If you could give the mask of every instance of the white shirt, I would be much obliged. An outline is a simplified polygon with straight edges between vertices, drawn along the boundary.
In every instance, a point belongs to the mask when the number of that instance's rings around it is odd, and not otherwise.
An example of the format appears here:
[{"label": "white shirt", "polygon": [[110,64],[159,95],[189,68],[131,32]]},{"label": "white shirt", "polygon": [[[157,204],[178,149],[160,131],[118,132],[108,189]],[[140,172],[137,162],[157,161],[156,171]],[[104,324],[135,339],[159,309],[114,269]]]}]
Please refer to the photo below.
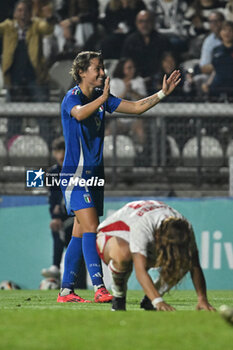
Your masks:
[{"label": "white shirt", "polygon": [[120,237],[128,242],[131,253],[139,253],[145,256],[150,262],[152,267],[156,263],[155,244],[155,231],[159,228],[162,221],[169,217],[184,218],[179,212],[162,202],[150,200],[145,201],[138,201],[130,202],[103,221],[98,227],[97,232],[103,232],[108,235]]},{"label": "white shirt", "polygon": [[[120,96],[124,94],[125,90],[125,84],[123,80],[119,78],[114,78],[110,80],[110,89],[111,93],[115,96]],[[146,96],[147,92],[146,93],[146,88],[145,83],[143,78],[139,76],[138,76],[131,80],[131,87],[134,91],[143,96]]]},{"label": "white shirt", "polygon": [[205,40],[204,40],[201,51],[201,55],[199,64],[200,66],[201,67],[205,65],[210,64],[212,63],[213,53],[214,48],[222,44],[221,40],[213,33],[209,34]]}]

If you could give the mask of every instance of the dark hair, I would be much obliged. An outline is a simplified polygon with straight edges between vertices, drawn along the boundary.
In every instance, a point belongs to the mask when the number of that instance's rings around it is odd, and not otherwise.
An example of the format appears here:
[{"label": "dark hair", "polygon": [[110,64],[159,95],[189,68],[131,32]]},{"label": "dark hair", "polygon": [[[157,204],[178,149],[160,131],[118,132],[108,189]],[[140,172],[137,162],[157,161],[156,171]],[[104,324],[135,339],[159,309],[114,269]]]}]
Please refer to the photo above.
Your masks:
[{"label": "dark hair", "polygon": [[165,282],[174,285],[179,282],[184,275],[192,268],[193,257],[196,252],[193,250],[194,236],[192,229],[188,222],[186,220],[173,217],[170,217],[164,220],[163,220],[157,232],[156,250],[157,254],[156,264],[155,267],[161,267],[161,279]]},{"label": "dark hair", "polygon": [[115,69],[113,73],[113,78],[118,78],[123,79],[124,77],[124,66],[126,62],[130,60],[131,61],[132,61],[135,67],[135,76],[137,76],[137,68],[135,63],[133,59],[129,57],[123,57],[125,58],[121,58],[117,64]]},{"label": "dark hair", "polygon": [[52,145],[52,150],[55,151],[65,150],[65,144],[64,137],[62,136],[59,137],[53,140]]},{"label": "dark hair", "polygon": [[209,16],[213,15],[213,14],[218,16],[218,20],[223,21],[225,20],[225,17],[222,12],[218,11],[212,11]]},{"label": "dark hair", "polygon": [[17,9],[18,5],[22,3],[25,4],[30,15],[32,12],[32,5],[31,1],[27,0],[19,0],[15,3],[14,8],[14,13],[16,9]]},{"label": "dark hair", "polygon": [[171,56],[174,60],[176,65],[178,60],[177,57],[174,53],[175,52],[170,51],[166,51],[162,54],[161,58],[161,62],[162,61],[169,56]]},{"label": "dark hair", "polygon": [[103,60],[101,52],[89,51],[83,51],[79,53],[74,60],[72,66],[70,73],[75,81],[79,84],[82,80],[79,74],[79,71],[87,71],[87,70],[90,65],[90,61],[95,58],[98,58],[102,63],[103,61]]},{"label": "dark hair", "polygon": [[230,27],[233,31],[233,22],[231,21],[224,21],[222,25],[221,29],[223,29],[227,27]]}]

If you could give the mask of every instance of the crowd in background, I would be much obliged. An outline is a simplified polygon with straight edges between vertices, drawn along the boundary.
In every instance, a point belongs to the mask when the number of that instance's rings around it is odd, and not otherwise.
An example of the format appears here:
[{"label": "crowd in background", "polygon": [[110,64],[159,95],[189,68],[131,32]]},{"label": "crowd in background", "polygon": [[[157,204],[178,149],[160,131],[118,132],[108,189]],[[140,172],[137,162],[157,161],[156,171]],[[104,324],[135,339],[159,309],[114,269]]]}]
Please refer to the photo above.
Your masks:
[{"label": "crowd in background", "polygon": [[[232,100],[233,93],[233,1],[217,0],[111,0],[107,1],[95,0],[11,0],[1,3],[0,14],[1,66],[8,101],[37,101],[41,102],[49,100],[50,77],[48,73],[50,68],[55,62],[69,59],[73,60],[77,53],[83,50],[102,50],[104,59],[110,62],[119,62],[122,72],[116,64],[116,70],[113,74],[112,88],[116,94],[132,100],[153,93],[161,88],[161,80],[164,73],[169,74],[176,68],[180,68],[182,72],[182,83],[170,99],[175,101],[207,99],[218,100]],[[131,74],[127,73],[127,62],[131,67]]]}]

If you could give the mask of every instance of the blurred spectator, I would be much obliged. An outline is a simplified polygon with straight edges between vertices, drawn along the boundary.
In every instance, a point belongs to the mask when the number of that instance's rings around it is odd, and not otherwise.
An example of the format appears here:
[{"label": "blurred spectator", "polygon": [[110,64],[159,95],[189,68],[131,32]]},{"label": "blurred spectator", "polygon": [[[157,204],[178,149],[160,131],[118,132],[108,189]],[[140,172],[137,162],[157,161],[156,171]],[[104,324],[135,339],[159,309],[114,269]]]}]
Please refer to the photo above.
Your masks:
[{"label": "blurred spectator", "polygon": [[[161,89],[162,88],[162,84],[163,78],[166,73],[167,77],[176,69],[178,69],[178,63],[176,58],[172,52],[166,51],[163,55],[161,59],[161,63],[159,71],[154,77],[153,82],[154,86],[154,90],[157,91]],[[176,88],[172,95],[168,96],[168,97],[166,101],[177,101],[179,98],[182,99],[183,91],[183,79],[181,82]],[[182,74],[182,77],[184,77],[184,74]]]},{"label": "blurred spectator", "polygon": [[214,11],[219,11],[224,13],[224,3],[218,0],[194,0],[194,1],[189,8],[186,13],[186,19],[189,19],[191,22],[190,31],[190,35],[193,36],[203,34],[208,34],[208,33],[210,29],[209,21],[208,21],[210,13]]},{"label": "blurred spectator", "polygon": [[[70,0],[66,1],[63,1],[63,6],[58,12],[63,20],[60,23],[60,24],[64,31],[66,38],[68,37],[73,38],[76,46],[82,48],[88,39],[94,32],[97,23],[99,11],[98,10],[99,7],[98,0]],[[68,31],[71,34],[67,34]]]},{"label": "blurred spectator", "polygon": [[4,82],[9,94],[9,100],[14,101],[44,101],[48,100],[47,72],[42,53],[42,36],[49,34],[53,31],[53,20],[51,8],[47,6],[43,7],[45,19],[31,18],[31,8],[28,1],[22,0],[17,2],[14,11],[14,20],[7,19],[0,24],[0,33],[3,37],[2,69],[4,78]]},{"label": "blurred spectator", "polygon": [[[112,94],[120,98],[130,100],[137,100],[146,96],[147,94],[145,83],[143,78],[137,74],[135,64],[132,59],[128,58],[122,58],[117,65],[113,74],[113,78],[110,82],[110,90]],[[145,139],[144,127],[145,121],[143,123],[141,119],[118,118],[117,123],[117,134],[129,134],[133,138],[135,142],[136,148],[142,152],[144,147]],[[106,135],[112,134],[112,127],[113,123],[109,123],[111,124],[106,128]]]},{"label": "blurred spectator", "polygon": [[185,21],[184,15],[187,11],[188,7],[187,1],[181,0],[153,0],[150,4],[150,9],[154,12],[156,20],[156,28],[159,33],[166,34],[172,46],[175,51],[183,51],[187,50],[187,46],[188,32],[189,21]]},{"label": "blurred spectator", "polygon": [[142,0],[110,0],[106,6],[105,13],[104,24],[108,32],[126,32],[124,31],[130,32],[136,29],[135,26],[135,20],[137,13],[146,8],[146,6]]},{"label": "blurred spectator", "polygon": [[202,44],[205,38],[209,33],[210,27],[209,19],[209,15],[214,11],[219,11],[224,13],[224,8],[225,4],[218,0],[194,0],[192,4],[189,7],[185,15],[185,18],[190,21],[189,34],[192,39],[190,42],[189,55],[192,58],[200,58]]},{"label": "blurred spectator", "polygon": [[[49,191],[49,207],[51,218],[50,227],[52,235],[53,241],[53,256],[52,265],[48,268],[42,269],[41,274],[45,277],[51,277],[55,278],[60,279],[60,266],[64,249],[68,246],[72,235],[73,223],[73,217],[68,216],[66,210],[61,190],[59,185],[54,184],[53,186],[48,187]],[[52,176],[58,180],[61,171],[65,153],[65,143],[63,137],[59,137],[53,141],[52,146],[52,157],[56,160],[56,164],[51,167],[48,171],[48,173],[51,178],[48,180],[51,185]],[[79,281],[82,285],[78,288],[85,288],[86,285],[85,280],[85,269],[81,272],[82,276]]]},{"label": "blurred spectator", "polygon": [[[0,22],[1,22],[8,18],[12,18],[13,16],[13,9],[17,0],[8,0],[7,2],[5,1],[0,1]],[[2,52],[2,39],[0,36],[0,56]]]},{"label": "blurred spectator", "polygon": [[135,20],[137,13],[143,9],[147,8],[142,0],[110,0],[107,5],[105,11],[105,16],[102,22],[104,25],[108,34],[101,44],[101,49],[104,59],[118,59],[120,58],[123,45],[125,39],[129,33],[135,30]]},{"label": "blurred spectator", "polygon": [[[103,42],[104,42],[107,35],[107,33],[103,25],[99,23],[98,23],[95,28],[95,30],[93,34],[89,37],[84,45],[83,50],[86,51],[102,51],[103,56],[104,56],[103,47]],[[110,45],[113,46],[112,42],[110,40]],[[120,49],[119,51],[121,51]]]},{"label": "blurred spectator", "polygon": [[154,19],[153,14],[149,11],[144,10],[139,12],[136,18],[136,24],[137,30],[133,33],[125,40],[122,52],[122,57],[129,57],[133,59],[138,67],[139,73],[142,77],[147,78],[147,88],[149,94],[154,92],[151,85],[151,77],[157,73],[160,65],[162,55],[165,51],[169,50],[169,44],[166,38],[154,30]]},{"label": "blurred spectator", "polygon": [[226,5],[225,11],[226,19],[232,21],[233,21],[233,0],[229,0]]},{"label": "blurred spectator", "polygon": [[224,16],[221,12],[215,11],[214,11],[209,15],[209,19],[210,29],[211,33],[207,36],[202,45],[200,61],[199,63],[201,72],[208,75],[212,72],[213,68],[212,63],[211,65],[213,53],[214,48],[220,45],[221,44],[220,33],[223,21],[224,21]]},{"label": "blurred spectator", "polygon": [[88,47],[94,43],[99,48],[95,41],[100,41],[99,37],[102,33],[97,26],[98,16],[98,0],[53,0],[53,5],[58,23],[55,26],[53,35],[46,39],[44,46],[44,50],[49,66],[51,66],[55,61],[73,59],[82,48],[83,50],[86,44]]},{"label": "blurred spectator", "polygon": [[143,77],[139,76],[134,62],[131,58],[122,58],[117,65],[113,74],[113,79],[111,79],[110,84],[111,92],[120,98],[132,100],[136,100],[144,97],[147,95],[145,83]]},{"label": "blurred spectator", "polygon": [[32,17],[36,17],[45,18],[44,9],[45,6],[51,6],[52,9],[52,0],[30,0],[32,8]]},{"label": "blurred spectator", "polygon": [[203,84],[203,88],[204,92],[208,92],[211,97],[223,98],[227,97],[231,99],[233,98],[233,22],[229,21],[225,21],[220,32],[220,36],[222,40],[222,44],[214,49],[213,53],[212,64],[214,69],[212,74],[209,80],[206,84]]}]

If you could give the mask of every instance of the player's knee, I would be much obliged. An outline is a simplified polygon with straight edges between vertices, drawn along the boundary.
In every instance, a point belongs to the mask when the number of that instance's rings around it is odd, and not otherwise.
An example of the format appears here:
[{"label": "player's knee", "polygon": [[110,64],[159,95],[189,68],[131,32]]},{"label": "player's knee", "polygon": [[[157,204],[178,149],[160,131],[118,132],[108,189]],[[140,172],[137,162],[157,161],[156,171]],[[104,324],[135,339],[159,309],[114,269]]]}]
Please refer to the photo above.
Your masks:
[{"label": "player's knee", "polygon": [[82,231],[83,233],[90,232],[97,233],[97,228],[98,224],[96,223],[85,223],[85,225],[82,225]]},{"label": "player's knee", "polygon": [[115,259],[117,260],[118,264],[125,265],[125,266],[129,264],[131,261],[132,260],[129,248],[128,246],[124,246],[126,247],[122,247],[119,249]]}]

